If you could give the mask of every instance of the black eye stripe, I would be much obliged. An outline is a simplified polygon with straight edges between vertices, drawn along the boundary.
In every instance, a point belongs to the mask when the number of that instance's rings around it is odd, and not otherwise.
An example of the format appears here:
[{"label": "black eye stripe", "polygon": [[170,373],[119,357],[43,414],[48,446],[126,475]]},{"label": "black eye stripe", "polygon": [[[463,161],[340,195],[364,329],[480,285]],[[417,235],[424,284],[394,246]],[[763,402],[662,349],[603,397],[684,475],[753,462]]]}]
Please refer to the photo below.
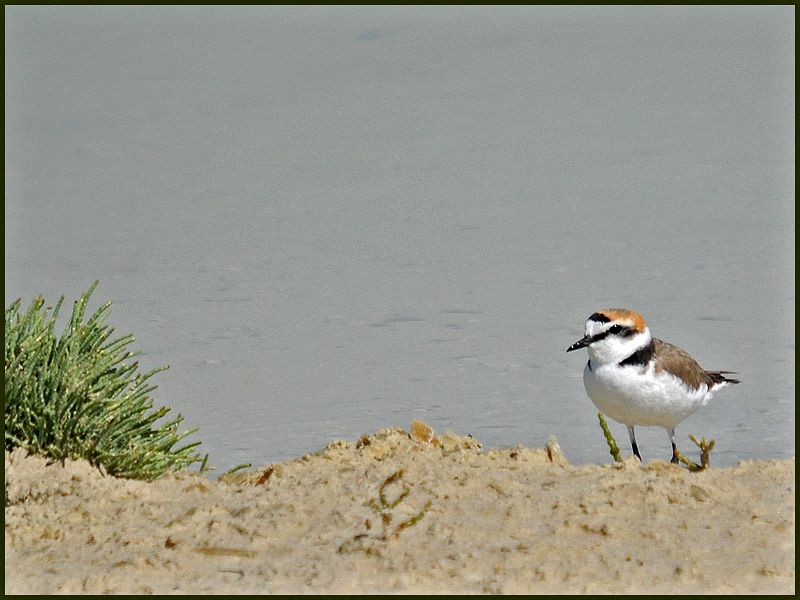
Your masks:
[{"label": "black eye stripe", "polygon": [[609,328],[608,334],[619,335],[625,337],[629,337],[635,333],[634,329],[630,327],[617,324]]},{"label": "black eye stripe", "polygon": [[629,327],[617,324],[615,324],[607,330],[596,335],[591,338],[589,343],[593,343],[601,340],[610,335],[617,335],[623,337],[629,337],[635,334],[635,330]]}]

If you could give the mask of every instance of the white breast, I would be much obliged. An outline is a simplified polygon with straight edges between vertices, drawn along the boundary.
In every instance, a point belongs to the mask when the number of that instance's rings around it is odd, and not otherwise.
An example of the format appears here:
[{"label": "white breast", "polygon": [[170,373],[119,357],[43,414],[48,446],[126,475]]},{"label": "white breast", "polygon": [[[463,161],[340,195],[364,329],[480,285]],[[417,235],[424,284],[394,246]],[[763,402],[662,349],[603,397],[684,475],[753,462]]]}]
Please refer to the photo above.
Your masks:
[{"label": "white breast", "polygon": [[705,384],[696,390],[689,389],[682,380],[667,372],[663,371],[656,375],[652,360],[646,368],[639,366],[620,366],[615,363],[599,365],[590,360],[585,367],[583,380],[587,393],[597,408],[605,415],[621,423],[628,425],[661,426],[667,428],[672,428],[710,400],[712,395]]}]

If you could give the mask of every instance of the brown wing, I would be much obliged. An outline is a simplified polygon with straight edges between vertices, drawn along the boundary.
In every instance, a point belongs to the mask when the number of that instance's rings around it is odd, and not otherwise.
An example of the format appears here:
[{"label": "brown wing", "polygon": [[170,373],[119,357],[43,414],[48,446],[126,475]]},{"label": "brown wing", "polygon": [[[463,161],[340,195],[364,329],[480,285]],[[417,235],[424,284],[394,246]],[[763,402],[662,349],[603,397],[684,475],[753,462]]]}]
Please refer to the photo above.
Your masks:
[{"label": "brown wing", "polygon": [[667,342],[654,338],[656,362],[656,371],[666,371],[684,380],[690,388],[697,389],[704,383],[710,388],[715,384],[724,382],[733,383],[739,383],[739,380],[726,378],[724,374],[732,372],[726,371],[718,371],[710,372],[705,370],[685,351]]}]

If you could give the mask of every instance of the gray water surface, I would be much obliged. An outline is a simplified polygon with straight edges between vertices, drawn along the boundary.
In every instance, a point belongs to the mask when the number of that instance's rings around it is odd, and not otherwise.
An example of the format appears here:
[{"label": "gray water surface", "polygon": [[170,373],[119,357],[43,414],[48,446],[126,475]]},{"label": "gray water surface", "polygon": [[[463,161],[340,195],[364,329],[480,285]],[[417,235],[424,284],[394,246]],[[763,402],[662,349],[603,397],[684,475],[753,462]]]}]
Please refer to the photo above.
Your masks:
[{"label": "gray water surface", "polygon": [[[794,86],[794,11],[792,7],[323,7],[52,7],[6,6],[5,301],[66,295],[69,302],[100,278],[91,308],[113,299],[111,322],[120,334],[133,332],[144,370],[169,363],[171,370],[156,376],[155,401],[183,414],[220,471],[240,462],[264,464],[302,455],[328,442],[422,419],[441,432],[471,433],[486,446],[542,446],[553,433],[573,463],[611,460],[581,379],[586,353],[564,353],[582,335],[585,318],[600,307],[621,306],[642,311],[654,335],[689,350],[705,368],[738,371],[742,384],[727,389],[677,428],[680,448],[696,458],[688,433],[717,439],[713,464],[732,465],[741,459],[794,457]],[[639,441],[645,459],[670,457],[664,430],[640,428]],[[629,452],[624,426],[611,423],[623,450]]]}]

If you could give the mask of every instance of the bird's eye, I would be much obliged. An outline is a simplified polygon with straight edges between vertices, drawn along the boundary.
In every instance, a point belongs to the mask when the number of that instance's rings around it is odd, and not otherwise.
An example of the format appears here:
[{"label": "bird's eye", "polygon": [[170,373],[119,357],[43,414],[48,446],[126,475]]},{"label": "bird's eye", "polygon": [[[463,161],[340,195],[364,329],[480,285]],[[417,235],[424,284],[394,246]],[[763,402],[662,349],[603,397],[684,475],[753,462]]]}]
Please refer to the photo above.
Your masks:
[{"label": "bird's eye", "polygon": [[607,331],[611,334],[615,335],[619,334],[623,331],[623,327],[619,325],[614,325]]}]

